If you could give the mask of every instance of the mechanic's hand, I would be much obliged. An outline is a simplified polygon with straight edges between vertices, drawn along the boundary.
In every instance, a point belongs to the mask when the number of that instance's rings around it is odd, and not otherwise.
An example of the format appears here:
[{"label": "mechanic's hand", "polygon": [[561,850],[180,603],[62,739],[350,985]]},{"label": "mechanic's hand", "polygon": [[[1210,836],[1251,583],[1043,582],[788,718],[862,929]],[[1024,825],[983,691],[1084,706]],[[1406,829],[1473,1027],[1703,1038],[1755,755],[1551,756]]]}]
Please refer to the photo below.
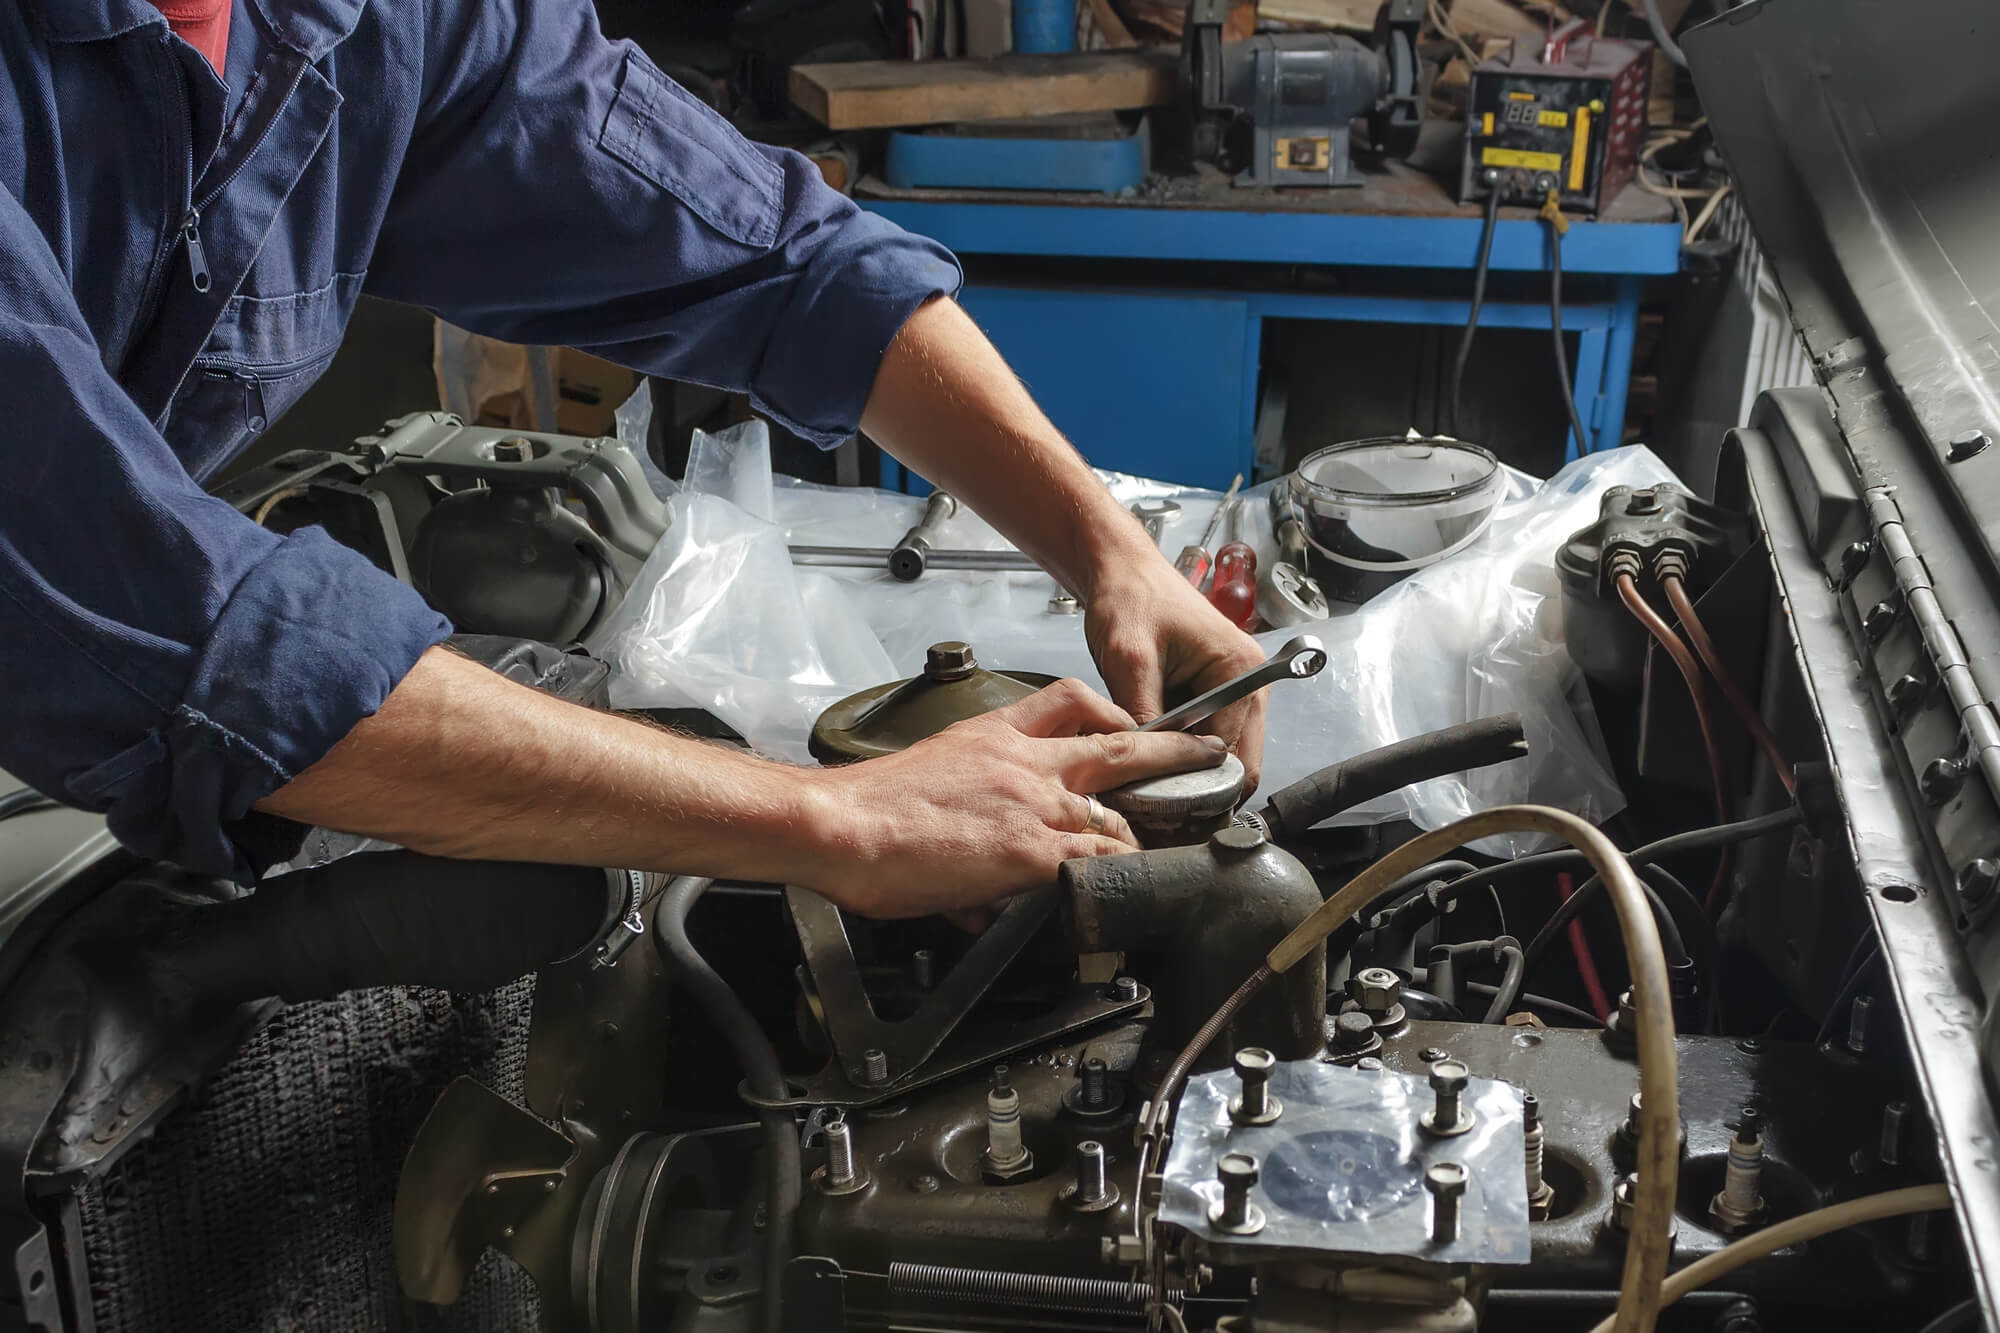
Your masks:
[{"label": "mechanic's hand", "polygon": [[[1166,774],[1212,767],[1222,762],[1226,747],[1216,738],[1174,733],[1136,734],[1132,717],[1077,680],[1064,680],[1012,705],[960,723],[903,751],[815,774],[826,798],[821,815],[824,864],[798,880],[841,906],[874,917],[904,917],[974,908],[1029,888],[1052,884],[1063,860],[1134,850],[1138,845],[1121,815],[1093,804],[1087,795]],[[1089,827],[1093,814],[1101,811],[1097,830]]]},{"label": "mechanic's hand", "polygon": [[[1132,560],[1127,566],[1100,576],[1086,610],[1085,637],[1114,700],[1142,724],[1163,712],[1168,691],[1192,697],[1262,663],[1268,655],[1250,636],[1235,627],[1166,561],[1157,557]],[[1201,728],[1222,737],[1246,767],[1248,793],[1257,789],[1264,743],[1266,699],[1263,690],[1207,720]]]}]

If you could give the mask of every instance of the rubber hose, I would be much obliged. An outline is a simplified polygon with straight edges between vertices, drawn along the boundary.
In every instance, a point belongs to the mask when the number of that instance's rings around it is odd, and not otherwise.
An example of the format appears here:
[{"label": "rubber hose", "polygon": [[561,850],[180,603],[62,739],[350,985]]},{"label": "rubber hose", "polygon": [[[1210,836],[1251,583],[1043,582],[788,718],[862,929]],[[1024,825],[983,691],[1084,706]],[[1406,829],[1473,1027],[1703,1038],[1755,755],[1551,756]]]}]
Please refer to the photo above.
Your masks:
[{"label": "rubber hose", "polygon": [[1524,953],[1517,942],[1508,937],[1500,943],[1499,953],[1504,965],[1502,980],[1496,988],[1494,996],[1482,1020],[1484,1024],[1496,1024],[1502,1021],[1513,1007],[1521,993],[1524,980]]},{"label": "rubber hose", "polygon": [[1684,52],[1668,30],[1660,12],[1658,0],[1644,0],[1643,7],[1650,32],[1655,42],[1675,65],[1686,69],[1688,62]]},{"label": "rubber hose", "polygon": [[[782,1070],[770,1040],[735,993],[696,950],[687,932],[687,918],[697,900],[712,886],[712,878],[677,876],[662,895],[655,916],[655,942],[677,977],[728,1042],[744,1074],[747,1086],[760,1097],[778,1099],[788,1095]],[[798,1129],[789,1110],[765,1110],[759,1114],[767,1142],[766,1266],[762,1312],[764,1333],[782,1333],[782,1289],[785,1266],[790,1257],[792,1228],[802,1195],[802,1173]]]},{"label": "rubber hose", "polygon": [[357,853],[314,867],[271,878],[243,898],[189,909],[175,917],[170,932],[145,947],[145,964],[164,987],[206,999],[240,1002],[276,995],[293,1002],[323,999],[369,985],[421,985],[463,994],[489,991],[586,949],[606,927],[622,901],[613,878],[598,868],[519,862],[468,861],[397,850]]},{"label": "rubber hose", "polygon": [[1413,783],[1525,757],[1528,752],[1520,717],[1512,713],[1477,719],[1383,746],[1320,770],[1274,793],[1262,814],[1276,839],[1297,835],[1345,811]]}]

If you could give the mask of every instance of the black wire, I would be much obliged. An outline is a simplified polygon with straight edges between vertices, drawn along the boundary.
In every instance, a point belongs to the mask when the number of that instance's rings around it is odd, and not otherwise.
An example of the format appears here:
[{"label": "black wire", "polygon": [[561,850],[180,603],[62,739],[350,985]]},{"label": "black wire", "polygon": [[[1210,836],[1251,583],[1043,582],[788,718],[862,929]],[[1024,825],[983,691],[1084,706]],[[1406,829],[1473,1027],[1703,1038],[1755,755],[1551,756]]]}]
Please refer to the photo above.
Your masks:
[{"label": "black wire", "polygon": [[[1550,997],[1525,992],[1517,996],[1515,1006],[1545,1009],[1551,1013],[1571,1020],[1582,1026],[1601,1029],[1604,1025],[1603,1021],[1586,1011]],[[1465,983],[1468,990],[1485,995],[1492,995],[1498,993],[1499,987],[1491,984],[1471,981]]]},{"label": "black wire", "polygon": [[60,803],[28,787],[22,787],[0,795],[0,821],[16,816],[57,807]]},{"label": "black wire", "polygon": [[[1802,814],[1793,806],[1783,810],[1751,819],[1688,831],[1646,844],[1624,855],[1634,865],[1666,860],[1672,857],[1753,839],[1774,832],[1792,828],[1802,822]],[[1574,849],[1562,849],[1499,863],[1452,881],[1449,887],[1453,898],[1499,881],[1543,871],[1589,869],[1589,858]]]},{"label": "black wire", "polygon": [[1576,437],[1579,456],[1591,452],[1590,439],[1584,430],[1576,406],[1568,359],[1562,316],[1562,270],[1561,261],[1562,233],[1558,223],[1550,221],[1550,303],[1555,359],[1564,404]]},{"label": "black wire", "polygon": [[1496,941],[1496,951],[1504,965],[1503,974],[1492,1001],[1481,1021],[1486,1024],[1498,1024],[1514,1006],[1520,995],[1525,978],[1525,956],[1518,942],[1508,936]]},{"label": "black wire", "polygon": [[1448,393],[1448,432],[1455,438],[1460,438],[1460,405],[1462,384],[1483,305],[1501,196],[1500,182],[1494,181],[1489,191],[1474,274],[1473,292],[1468,318],[1457,347]]},{"label": "black wire", "polygon": [[[1669,875],[1663,880],[1655,878],[1662,873],[1650,865],[1640,865],[1636,869],[1659,926],[1662,942],[1670,964],[1691,960],[1679,923],[1660,895],[1658,886],[1663,883],[1679,896],[1684,895],[1697,913],[1701,912],[1699,901],[1676,879]],[[1524,969],[1530,976],[1538,968],[1563,931],[1604,890],[1601,877],[1593,875],[1558,906],[1526,947]]]},{"label": "black wire", "polygon": [[1980,1306],[1975,1298],[1966,1300],[1947,1309],[1923,1327],[1920,1333],[1969,1333],[1982,1327]]},{"label": "black wire", "polygon": [[[735,993],[695,948],[685,929],[689,911],[713,883],[712,879],[682,876],[672,881],[662,895],[655,917],[655,943],[686,988],[729,1043],[752,1091],[765,1098],[781,1099],[788,1095],[781,1066],[768,1037]],[[783,1272],[790,1257],[791,1231],[803,1188],[799,1136],[793,1114],[788,1110],[767,1110],[760,1113],[767,1143],[766,1267],[762,1308],[764,1333],[781,1333]]]}]

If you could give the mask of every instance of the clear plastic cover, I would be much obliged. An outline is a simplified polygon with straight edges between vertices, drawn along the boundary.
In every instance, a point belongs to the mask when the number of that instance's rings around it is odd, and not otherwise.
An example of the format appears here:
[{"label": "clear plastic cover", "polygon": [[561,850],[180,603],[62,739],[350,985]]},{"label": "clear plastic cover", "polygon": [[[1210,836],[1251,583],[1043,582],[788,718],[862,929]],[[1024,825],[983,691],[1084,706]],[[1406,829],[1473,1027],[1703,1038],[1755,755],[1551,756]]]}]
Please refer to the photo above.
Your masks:
[{"label": "clear plastic cover", "polygon": [[[612,663],[615,706],[705,707],[770,755],[806,762],[810,723],[825,706],[861,689],[920,672],[928,645],[948,638],[970,642],[986,667],[1076,676],[1104,688],[1084,642],[1082,617],[1048,612],[1056,584],[1044,574],[937,571],[902,584],[881,569],[794,568],[784,548],[790,543],[887,548],[922,517],[923,499],[879,490],[812,485],[770,475],[767,436],[755,423],[698,440],[682,488],[669,499],[670,529],[592,645]],[[1580,678],[1565,652],[1552,558],[1562,540],[1594,520],[1602,490],[1675,479],[1649,451],[1635,447],[1585,457],[1542,486],[1509,469],[1494,521],[1476,542],[1360,607],[1336,607],[1333,618],[1260,635],[1268,649],[1301,632],[1321,637],[1330,663],[1315,679],[1273,687],[1263,777],[1266,792],[1377,746],[1489,713],[1520,713],[1532,753],[1527,760],[1416,785],[1343,816],[1350,823],[1405,817],[1430,828],[1496,803],[1534,800],[1602,821],[1623,807]],[[1106,472],[1102,477],[1122,503],[1160,496],[1181,502],[1160,543],[1169,556],[1200,538],[1220,496]],[[1245,497],[1240,533],[1267,570],[1277,555],[1261,487]],[[943,546],[1002,550],[1008,543],[964,508],[945,528]],[[1496,841],[1494,851],[1521,852],[1538,844],[1526,838]]]},{"label": "clear plastic cover", "polygon": [[[1261,1126],[1235,1125],[1228,1107],[1241,1088],[1233,1072],[1223,1071],[1191,1079],[1177,1107],[1172,1146],[1165,1166],[1160,1218],[1216,1245],[1350,1255],[1398,1255],[1449,1263],[1525,1264],[1530,1260],[1529,1204],[1526,1189],[1522,1097],[1506,1082],[1472,1079],[1462,1096],[1472,1127],[1454,1136],[1432,1136],[1419,1121],[1435,1100],[1425,1078],[1389,1070],[1348,1069],[1310,1060],[1276,1065],[1269,1088],[1283,1108],[1277,1121]],[[1218,1158],[1236,1152],[1254,1158],[1260,1176],[1249,1198],[1264,1213],[1265,1226],[1254,1235],[1229,1234],[1210,1224],[1210,1209],[1223,1199],[1216,1168]],[[1454,1162],[1467,1172],[1456,1238],[1442,1243],[1431,1240],[1432,1202],[1424,1180],[1429,1166]]]}]

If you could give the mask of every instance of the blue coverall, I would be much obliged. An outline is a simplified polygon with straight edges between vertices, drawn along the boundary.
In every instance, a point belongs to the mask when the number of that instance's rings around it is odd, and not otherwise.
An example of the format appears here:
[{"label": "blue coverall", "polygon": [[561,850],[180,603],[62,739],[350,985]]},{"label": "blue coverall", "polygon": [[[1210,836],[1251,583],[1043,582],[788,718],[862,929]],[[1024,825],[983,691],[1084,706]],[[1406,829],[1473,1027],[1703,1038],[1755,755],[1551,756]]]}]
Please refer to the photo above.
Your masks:
[{"label": "blue coverall", "polygon": [[961,280],[949,253],[853,207],[796,154],[749,143],[629,45],[604,39],[588,0],[235,0],[225,80],[143,0],[16,0],[0,7],[0,717],[0,767],[63,801],[106,812],[113,832],[135,852],[246,881],[296,844],[297,828],[250,810],[367,717],[449,625],[414,593],[315,529],[276,536],[205,493],[202,484],[296,399],[330,362],[360,292],[416,304],[471,330],[516,342],[579,346],[643,372],[747,391],[761,411],[823,445],[852,434],[886,346],[913,309]]}]

